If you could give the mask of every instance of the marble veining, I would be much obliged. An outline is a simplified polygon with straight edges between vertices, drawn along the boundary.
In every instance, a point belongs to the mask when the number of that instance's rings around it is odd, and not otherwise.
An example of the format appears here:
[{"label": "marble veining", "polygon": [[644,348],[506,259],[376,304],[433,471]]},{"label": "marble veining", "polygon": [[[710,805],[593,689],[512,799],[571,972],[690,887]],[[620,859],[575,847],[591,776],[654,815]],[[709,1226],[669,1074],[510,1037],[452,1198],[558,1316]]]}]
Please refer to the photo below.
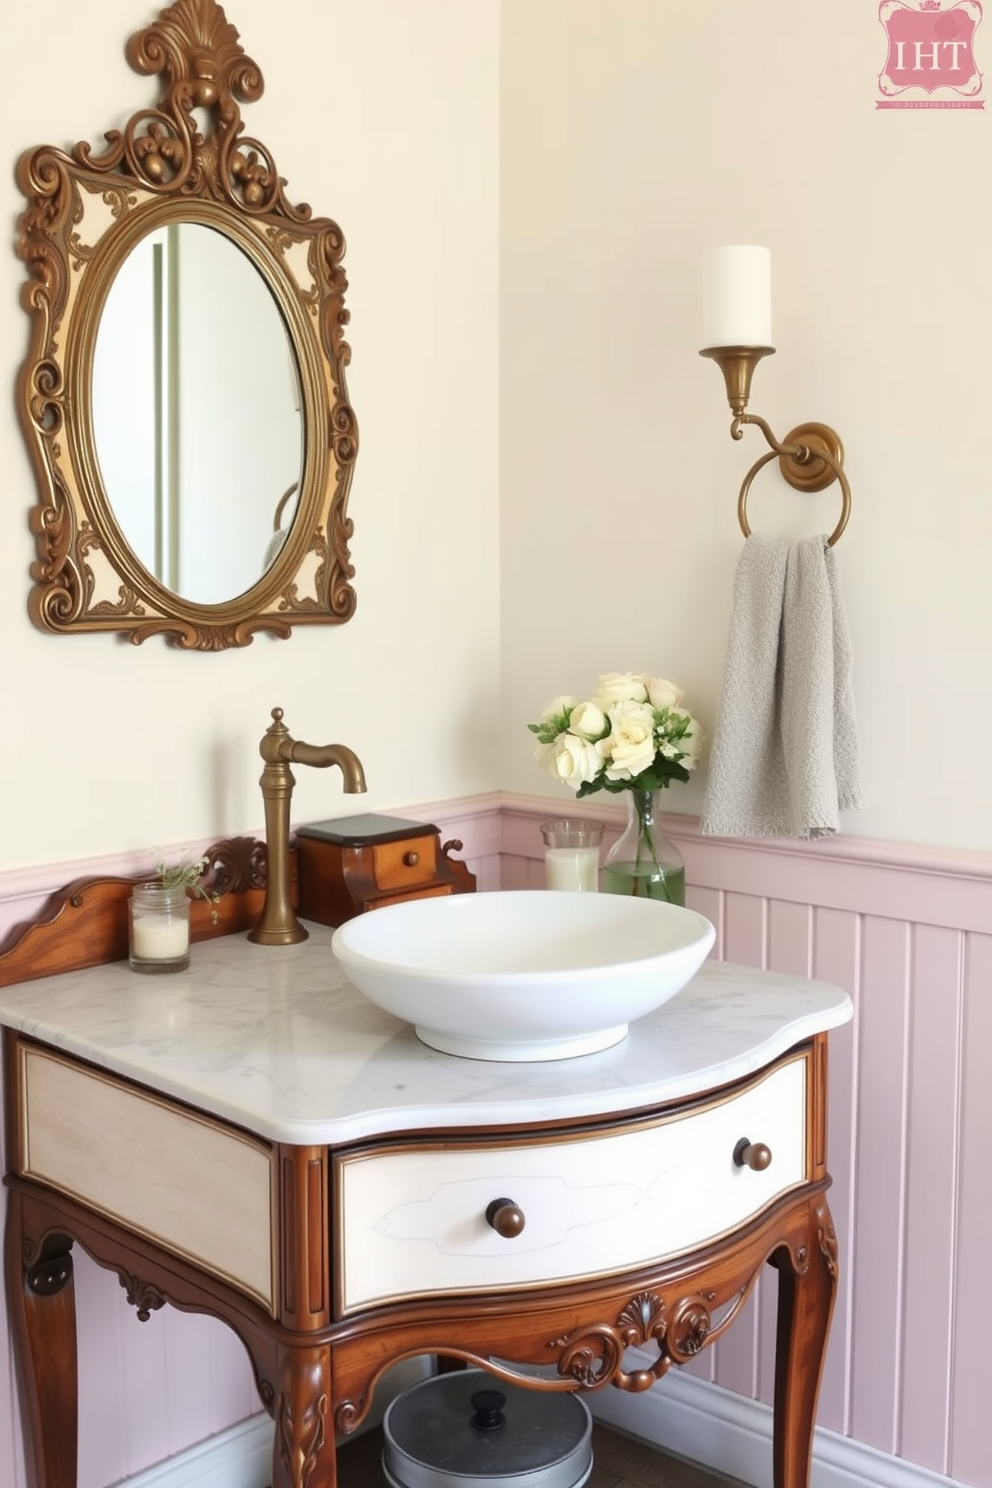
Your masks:
[{"label": "marble veining", "polygon": [[256,947],[239,934],[196,944],[189,970],[160,977],[135,974],[125,961],[0,988],[0,1023],[238,1124],[265,1138],[298,1144],[337,1143],[427,1127],[508,1125],[611,1114],[679,1098],[753,1073],[803,1038],[845,1023],[853,1013],[848,994],[826,983],[710,960],[682,992],[661,1008],[633,1024],[625,1041],[601,1053],[547,1063],[509,1064],[465,1059],[436,1052],[419,1043],[411,1027],[376,1007],[350,984],[330,953],[331,929],[309,924],[310,940],[291,947]]}]

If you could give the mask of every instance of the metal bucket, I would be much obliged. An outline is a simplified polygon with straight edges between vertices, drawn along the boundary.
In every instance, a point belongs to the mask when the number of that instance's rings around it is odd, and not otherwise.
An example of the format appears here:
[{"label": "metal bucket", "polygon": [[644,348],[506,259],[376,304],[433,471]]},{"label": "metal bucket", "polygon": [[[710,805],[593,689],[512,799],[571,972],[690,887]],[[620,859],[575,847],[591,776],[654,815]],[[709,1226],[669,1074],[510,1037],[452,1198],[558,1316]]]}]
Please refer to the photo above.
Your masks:
[{"label": "metal bucket", "polygon": [[572,1393],[544,1392],[498,1381],[481,1369],[445,1373],[417,1384],[396,1397],[387,1408],[383,1423],[383,1470],[390,1488],[583,1488],[592,1470],[591,1415],[583,1399]]}]

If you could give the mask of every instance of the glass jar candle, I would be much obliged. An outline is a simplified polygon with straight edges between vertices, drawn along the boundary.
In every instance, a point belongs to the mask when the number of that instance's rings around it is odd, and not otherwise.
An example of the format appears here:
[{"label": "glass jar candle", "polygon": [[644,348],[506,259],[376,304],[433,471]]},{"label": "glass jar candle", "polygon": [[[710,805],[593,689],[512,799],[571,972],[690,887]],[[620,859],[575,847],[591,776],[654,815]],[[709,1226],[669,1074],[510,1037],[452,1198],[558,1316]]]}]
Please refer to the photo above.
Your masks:
[{"label": "glass jar candle", "polygon": [[185,886],[167,887],[157,883],[135,884],[129,903],[129,964],[134,971],[152,974],[184,970],[190,963],[190,901]]},{"label": "glass jar candle", "polygon": [[567,819],[545,822],[540,826],[545,846],[545,875],[547,889],[586,892],[599,890],[599,856],[604,827],[601,823],[587,820]]}]

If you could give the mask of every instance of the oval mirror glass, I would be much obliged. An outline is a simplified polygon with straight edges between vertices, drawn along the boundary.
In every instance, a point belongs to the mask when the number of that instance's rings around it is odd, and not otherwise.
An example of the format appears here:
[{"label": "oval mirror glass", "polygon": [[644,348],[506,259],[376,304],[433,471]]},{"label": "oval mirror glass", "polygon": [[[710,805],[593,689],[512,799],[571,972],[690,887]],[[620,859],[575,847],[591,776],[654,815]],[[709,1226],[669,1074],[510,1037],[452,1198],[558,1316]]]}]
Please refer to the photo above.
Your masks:
[{"label": "oval mirror glass", "polygon": [[92,395],[93,436],[105,492],[125,540],[144,567],[166,588],[194,604],[220,605],[251,589],[274,560],[293,519],[303,459],[304,435],[297,361],[278,305],[259,269],[234,242],[215,229],[195,223],[173,222],[146,234],[123,259],[106,296],[94,347]]}]

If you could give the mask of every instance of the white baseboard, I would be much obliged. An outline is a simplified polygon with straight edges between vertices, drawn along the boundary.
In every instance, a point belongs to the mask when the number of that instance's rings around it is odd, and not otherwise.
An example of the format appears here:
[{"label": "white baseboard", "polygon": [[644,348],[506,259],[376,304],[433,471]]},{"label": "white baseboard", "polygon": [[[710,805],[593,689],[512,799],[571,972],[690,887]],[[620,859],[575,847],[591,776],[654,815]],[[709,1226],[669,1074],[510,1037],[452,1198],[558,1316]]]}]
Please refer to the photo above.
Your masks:
[{"label": "white baseboard", "polygon": [[261,1414],[224,1431],[169,1459],[126,1480],[118,1488],[266,1488],[271,1483],[272,1467],[273,1423],[267,1415]]},{"label": "white baseboard", "polygon": [[[772,1488],[772,1412],[769,1406],[674,1370],[647,1393],[635,1396],[610,1387],[587,1398],[596,1420],[720,1474],[734,1477],[756,1488]],[[810,1488],[961,1488],[954,1480],[831,1431],[816,1428]],[[645,1353],[643,1368],[651,1362]]]},{"label": "white baseboard", "polygon": [[[272,1478],[273,1422],[266,1414],[259,1414],[119,1484],[117,1488],[268,1488]],[[379,1382],[372,1405],[360,1431],[366,1431],[379,1424],[387,1406],[396,1395],[429,1376],[433,1367],[430,1357],[424,1356],[402,1361],[387,1371]]]}]

